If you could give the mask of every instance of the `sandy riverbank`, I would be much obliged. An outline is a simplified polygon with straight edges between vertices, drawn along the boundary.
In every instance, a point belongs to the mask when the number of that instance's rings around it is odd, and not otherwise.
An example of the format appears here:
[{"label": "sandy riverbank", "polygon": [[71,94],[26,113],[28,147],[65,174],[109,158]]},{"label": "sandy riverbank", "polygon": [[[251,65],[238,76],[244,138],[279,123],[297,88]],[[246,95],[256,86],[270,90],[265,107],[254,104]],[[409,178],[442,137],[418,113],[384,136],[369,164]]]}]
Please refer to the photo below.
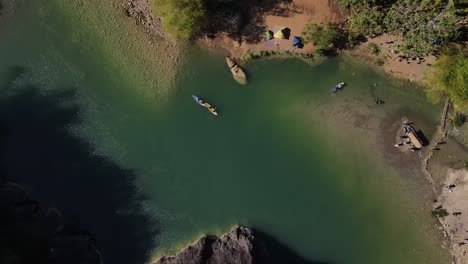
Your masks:
[{"label": "sandy riverbank", "polygon": [[[450,251],[456,260],[455,264],[468,264],[468,214],[467,208],[468,202],[468,172],[464,169],[457,170],[453,169],[448,169],[446,173],[447,177],[445,183],[445,188],[443,188],[435,207],[440,206],[448,211],[448,216],[441,218],[441,222],[445,231],[445,233],[450,239],[452,243]],[[453,188],[448,188],[448,186],[453,186]]]},{"label": "sandy riverbank", "polygon": [[[284,51],[308,54],[313,54],[315,46],[311,43],[306,44],[302,49],[292,47],[292,40],[294,36],[300,36],[305,26],[308,22],[321,23],[331,22],[336,23],[342,22],[345,17],[345,12],[334,1],[302,0],[295,0],[288,4],[284,4],[279,7],[285,10],[281,15],[272,14],[268,12],[262,15],[261,22],[256,21],[256,23],[264,23],[266,28],[273,31],[280,26],[289,28],[291,30],[289,39],[275,39],[268,41],[263,40],[257,43],[250,43],[246,41],[231,39],[226,33],[219,33],[213,38],[204,37],[200,39],[200,42],[207,47],[215,49],[223,49],[227,55],[237,58],[248,52],[252,53],[262,51]],[[359,45],[353,49],[344,51],[348,54],[353,56],[367,63],[376,64],[377,60],[383,61],[382,69],[387,73],[399,78],[406,79],[411,81],[422,82],[426,71],[430,69],[435,60],[435,56],[428,56],[420,63],[413,59],[399,61],[398,58],[401,53],[393,53],[392,50],[397,52],[402,41],[400,37],[388,35],[385,35],[373,38],[370,38],[365,42]],[[381,50],[379,54],[375,55],[370,52],[369,47],[370,43],[376,43]]]},{"label": "sandy riverbank", "polygon": [[307,0],[294,0],[292,3],[279,5],[279,8],[286,10],[281,15],[270,13],[263,14],[260,20],[261,22],[256,21],[255,23],[264,23],[267,30],[274,31],[275,27],[286,27],[290,29],[290,35],[288,39],[275,39],[268,41],[263,41],[256,43],[250,43],[246,41],[241,41],[230,38],[224,33],[219,33],[213,38],[206,37],[201,39],[200,42],[210,48],[220,48],[225,50],[227,54],[235,58],[239,58],[247,52],[266,51],[288,51],[307,54],[313,53],[314,47],[312,43],[305,44],[302,49],[296,48],[292,46],[292,40],[294,36],[301,36],[304,26],[310,21],[315,23],[330,22],[339,22],[343,20],[343,15],[340,9],[333,1]]},{"label": "sandy riverbank", "polygon": [[[365,62],[372,64],[377,64],[379,59],[384,63],[381,68],[387,73],[393,76],[411,81],[422,82],[426,74],[432,69],[431,65],[435,62],[436,58],[432,55],[421,59],[419,65],[417,60],[410,59],[402,59],[401,61],[398,59],[402,52],[397,53],[399,50],[399,45],[403,42],[400,37],[389,35],[383,35],[375,38],[369,38],[366,42],[359,45],[353,49],[344,52],[347,53]],[[376,44],[380,49],[379,54],[372,54],[369,45]]]}]

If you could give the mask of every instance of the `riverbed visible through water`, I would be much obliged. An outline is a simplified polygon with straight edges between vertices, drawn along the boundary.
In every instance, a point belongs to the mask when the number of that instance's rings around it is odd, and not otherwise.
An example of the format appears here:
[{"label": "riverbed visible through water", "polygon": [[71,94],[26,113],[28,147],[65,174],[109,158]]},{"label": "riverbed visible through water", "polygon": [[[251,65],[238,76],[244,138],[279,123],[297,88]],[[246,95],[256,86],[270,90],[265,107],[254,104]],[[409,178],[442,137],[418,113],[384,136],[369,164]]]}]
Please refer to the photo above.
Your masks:
[{"label": "riverbed visible through water", "polygon": [[[2,173],[22,183],[46,206],[55,206],[62,211],[66,221],[77,224],[94,235],[106,263],[143,263],[153,257],[176,252],[204,234],[222,234],[235,225],[243,225],[262,231],[310,263],[389,264],[441,264],[450,262],[448,252],[441,248],[441,234],[430,214],[430,189],[413,154],[396,152],[388,139],[395,135],[390,126],[406,115],[430,138],[438,121],[441,106],[427,103],[423,92],[412,84],[392,79],[347,57],[334,57],[313,66],[298,60],[259,60],[246,65],[250,83],[244,87],[234,82],[222,56],[197,47],[189,47],[174,80],[166,81],[168,63],[146,59],[171,50],[148,44],[148,50],[124,49],[133,36],[126,17],[113,7],[99,9],[102,4],[82,4],[75,7],[81,17],[77,18],[64,1],[21,1],[16,6],[15,15],[0,23],[0,70],[2,130]],[[217,118],[191,100],[191,94],[199,95],[218,108],[220,114]],[[115,22],[108,24],[93,24],[102,11],[102,18],[115,11]],[[331,95],[330,89],[342,80],[348,84],[341,92]],[[375,105],[375,99],[385,100],[385,105]],[[408,161],[394,157],[406,154]]]}]

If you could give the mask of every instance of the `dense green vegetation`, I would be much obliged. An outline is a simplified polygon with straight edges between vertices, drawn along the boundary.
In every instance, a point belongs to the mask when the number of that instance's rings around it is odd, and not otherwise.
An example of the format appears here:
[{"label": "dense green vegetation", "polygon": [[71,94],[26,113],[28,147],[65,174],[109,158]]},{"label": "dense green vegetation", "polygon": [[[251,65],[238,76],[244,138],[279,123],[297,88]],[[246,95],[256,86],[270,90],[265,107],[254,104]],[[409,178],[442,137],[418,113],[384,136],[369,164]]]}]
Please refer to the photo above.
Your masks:
[{"label": "dense green vegetation", "polygon": [[428,83],[430,87],[427,91],[428,95],[431,100],[436,102],[440,100],[441,97],[449,96],[457,110],[464,111],[468,110],[468,57],[467,59],[468,50],[456,47],[450,47],[452,48],[447,48],[434,65],[434,71],[428,77]]},{"label": "dense green vegetation", "polygon": [[465,123],[466,119],[465,115],[461,114],[462,113],[457,113],[453,118],[452,122],[455,127],[460,127]]},{"label": "dense green vegetation", "polygon": [[307,43],[312,42],[315,47],[315,52],[320,55],[324,55],[329,53],[333,51],[336,47],[339,40],[341,36],[339,28],[334,24],[328,23],[322,24],[308,23],[303,30],[302,35],[304,42]]},{"label": "dense green vegetation", "polygon": [[173,36],[187,39],[191,37],[206,25],[206,9],[204,0],[154,0],[154,11],[157,16],[161,17],[162,25],[165,31]]},{"label": "dense green vegetation", "polygon": [[354,36],[362,35],[374,37],[385,33],[402,36],[405,42],[401,48],[402,53],[409,56],[423,56],[427,54],[437,52],[440,48],[457,39],[460,34],[460,29],[457,25],[457,21],[463,17],[460,15],[461,9],[457,10],[453,0],[391,0],[387,1],[379,0],[338,0],[344,8],[350,8],[350,14],[346,22],[347,27]]}]

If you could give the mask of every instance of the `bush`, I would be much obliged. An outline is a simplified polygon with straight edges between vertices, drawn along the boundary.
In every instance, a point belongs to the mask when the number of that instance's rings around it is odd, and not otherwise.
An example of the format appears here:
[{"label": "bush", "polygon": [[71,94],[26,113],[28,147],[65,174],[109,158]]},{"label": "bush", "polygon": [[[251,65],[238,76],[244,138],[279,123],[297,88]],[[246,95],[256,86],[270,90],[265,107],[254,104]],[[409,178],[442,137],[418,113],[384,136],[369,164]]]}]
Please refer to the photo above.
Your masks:
[{"label": "bush", "polygon": [[468,50],[463,50],[457,47],[452,47],[452,48],[445,50],[443,54],[433,66],[434,70],[428,78],[427,82],[430,88],[426,91],[432,102],[438,102],[443,97],[448,96],[451,100],[455,108],[460,111],[468,110],[468,86],[466,85],[468,82]]},{"label": "bush", "polygon": [[449,214],[446,209],[442,208],[442,206],[439,206],[436,208],[431,212],[433,216],[439,217],[442,218],[448,216]]},{"label": "bush", "polygon": [[372,54],[376,55],[380,54],[381,49],[380,48],[377,44],[373,43],[370,43],[368,46],[370,51],[371,51]]},{"label": "bush", "polygon": [[167,33],[175,37],[179,37],[188,39],[194,36],[198,32],[207,24],[206,17],[206,11],[205,2],[202,0],[154,0],[154,9],[155,15],[161,17],[162,26]]},{"label": "bush", "polygon": [[262,57],[263,53],[262,55],[262,51],[255,51],[251,53],[251,54],[253,58],[257,58]]},{"label": "bush", "polygon": [[240,59],[247,62],[253,59],[253,57],[251,53],[249,52],[247,52],[243,54]]},{"label": "bush", "polygon": [[375,62],[378,66],[383,66],[385,63],[384,59],[380,58],[377,58]]},{"label": "bush", "polygon": [[452,122],[455,127],[459,127],[463,125],[465,123],[466,119],[465,115],[458,113],[453,117],[453,118]]},{"label": "bush", "polygon": [[303,32],[301,34],[303,38],[305,43],[313,42],[316,52],[321,55],[324,55],[334,50],[336,44],[340,37],[340,33],[336,25],[328,23],[329,24],[322,24],[308,23],[304,28]]}]

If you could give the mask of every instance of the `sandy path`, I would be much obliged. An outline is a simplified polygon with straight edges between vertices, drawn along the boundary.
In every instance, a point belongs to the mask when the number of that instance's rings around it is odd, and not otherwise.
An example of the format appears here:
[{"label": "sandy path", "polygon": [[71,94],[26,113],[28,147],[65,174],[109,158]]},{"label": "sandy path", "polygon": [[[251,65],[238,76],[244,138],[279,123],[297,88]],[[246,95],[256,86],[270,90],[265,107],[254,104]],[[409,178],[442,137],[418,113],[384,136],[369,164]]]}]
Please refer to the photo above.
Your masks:
[{"label": "sandy path", "polygon": [[[392,54],[391,50],[398,51],[399,49],[398,45],[401,45],[402,39],[399,37],[388,35],[384,35],[370,39],[368,41],[360,45],[350,52],[352,54],[370,63],[376,63],[377,58],[380,58],[384,60],[383,70],[388,73],[394,76],[412,81],[421,82],[426,74],[430,74],[431,66],[435,61],[435,56],[428,56],[424,58],[424,61],[418,64],[416,60],[411,59],[408,61],[404,59],[401,61],[398,60],[398,56],[403,54],[401,52],[397,54]],[[379,46],[381,50],[379,56],[371,54],[369,47],[370,43],[373,43]],[[390,44],[386,43],[394,42]]]},{"label": "sandy path", "polygon": [[[441,219],[441,222],[452,242],[451,252],[456,258],[456,264],[468,264],[468,257],[467,253],[468,249],[468,171],[464,170],[459,170],[449,169],[447,173],[448,176],[441,194],[438,200],[441,206],[448,211],[449,215]],[[456,186],[450,189],[446,187],[452,184]]]}]

